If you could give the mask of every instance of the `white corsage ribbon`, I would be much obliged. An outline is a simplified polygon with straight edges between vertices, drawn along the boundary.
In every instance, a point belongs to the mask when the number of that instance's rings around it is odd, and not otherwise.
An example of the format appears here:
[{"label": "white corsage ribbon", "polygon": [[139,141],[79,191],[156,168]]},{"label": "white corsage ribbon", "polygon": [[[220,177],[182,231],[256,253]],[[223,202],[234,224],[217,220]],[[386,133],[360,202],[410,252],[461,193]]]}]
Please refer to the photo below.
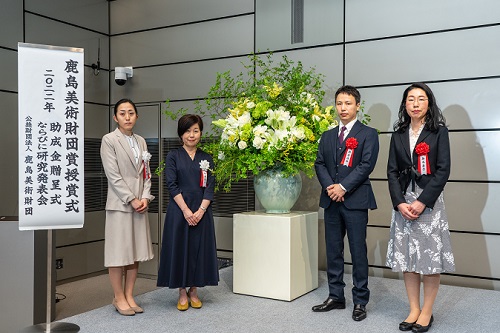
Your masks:
[{"label": "white corsage ribbon", "polygon": [[199,163],[200,167],[200,175],[201,173],[200,182],[200,187],[205,187],[207,186],[208,170],[210,166],[210,164],[207,160],[203,160]]},{"label": "white corsage ribbon", "polygon": [[143,167],[144,165],[143,172],[143,176],[145,180],[149,179],[151,178],[151,174],[149,168],[149,162],[152,156],[148,151],[143,151],[142,155]]}]

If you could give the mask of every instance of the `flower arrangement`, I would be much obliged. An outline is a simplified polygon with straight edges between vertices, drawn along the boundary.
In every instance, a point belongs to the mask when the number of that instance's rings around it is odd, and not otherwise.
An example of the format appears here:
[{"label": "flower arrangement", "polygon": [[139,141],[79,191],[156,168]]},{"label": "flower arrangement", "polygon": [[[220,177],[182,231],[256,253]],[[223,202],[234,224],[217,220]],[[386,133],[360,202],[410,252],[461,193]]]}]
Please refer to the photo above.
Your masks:
[{"label": "flower arrangement", "polygon": [[[224,190],[229,191],[232,183],[246,177],[250,174],[257,175],[264,170],[280,168],[285,177],[303,172],[311,178],[314,174],[313,168],[319,141],[322,133],[338,124],[333,106],[322,107],[325,92],[322,88],[323,75],[316,73],[314,69],[305,70],[301,62],[294,63],[284,55],[279,63],[274,67],[271,53],[266,57],[250,56],[251,64],[246,66],[247,74],[241,73],[235,77],[231,76],[230,72],[218,73],[216,82],[209,92],[207,97],[198,103],[195,109],[201,115],[210,114],[213,120],[214,134],[202,148],[213,156],[215,165],[212,171],[216,178],[217,186],[223,186]],[[167,109],[166,114],[174,119],[179,115],[186,113],[186,110],[171,111]]]}]

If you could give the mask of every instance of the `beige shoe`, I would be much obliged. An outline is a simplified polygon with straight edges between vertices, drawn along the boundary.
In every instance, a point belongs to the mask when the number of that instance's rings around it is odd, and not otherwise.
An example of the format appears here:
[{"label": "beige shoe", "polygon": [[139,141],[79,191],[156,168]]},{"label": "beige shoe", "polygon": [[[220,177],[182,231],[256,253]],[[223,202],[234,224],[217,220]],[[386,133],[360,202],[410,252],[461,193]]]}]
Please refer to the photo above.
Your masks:
[{"label": "beige shoe", "polygon": [[138,306],[136,307],[131,307],[132,310],[136,313],[143,313],[144,311],[142,307]]},{"label": "beige shoe", "polygon": [[118,311],[121,315],[126,316],[131,316],[135,315],[135,311],[131,308],[130,308],[123,310],[119,308],[117,304],[116,299],[113,299],[112,305],[115,307],[116,311]]}]

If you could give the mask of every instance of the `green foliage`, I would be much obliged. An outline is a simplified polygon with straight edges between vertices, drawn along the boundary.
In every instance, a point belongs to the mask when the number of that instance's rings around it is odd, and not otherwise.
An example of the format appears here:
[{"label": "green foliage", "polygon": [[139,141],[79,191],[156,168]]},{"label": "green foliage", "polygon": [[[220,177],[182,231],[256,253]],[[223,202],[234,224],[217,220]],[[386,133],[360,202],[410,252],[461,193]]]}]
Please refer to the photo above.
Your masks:
[{"label": "green foliage", "polygon": [[[322,133],[338,124],[333,106],[322,107],[325,92],[322,88],[324,76],[315,72],[315,68],[305,69],[301,62],[293,62],[285,56],[275,66],[271,53],[265,57],[250,55],[250,64],[244,65],[246,72],[233,76],[230,71],[218,73],[214,84],[210,89],[206,97],[195,102],[194,112],[202,116],[210,116],[213,121],[214,129],[212,136],[202,148],[213,156],[215,165],[212,171],[219,186],[229,191],[232,183],[246,177],[250,174],[256,175],[267,169],[279,167],[287,176],[303,172],[311,178],[314,174],[314,166],[319,140]],[[175,119],[188,112],[186,109],[172,110],[167,102],[166,116]]]}]

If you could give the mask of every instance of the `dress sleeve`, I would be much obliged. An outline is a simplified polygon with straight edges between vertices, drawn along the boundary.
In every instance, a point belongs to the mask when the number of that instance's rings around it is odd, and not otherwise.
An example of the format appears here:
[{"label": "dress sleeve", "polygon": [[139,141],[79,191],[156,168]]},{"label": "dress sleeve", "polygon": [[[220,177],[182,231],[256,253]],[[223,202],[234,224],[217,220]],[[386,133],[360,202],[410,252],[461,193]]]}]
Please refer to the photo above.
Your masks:
[{"label": "dress sleeve", "polygon": [[[213,174],[210,170],[208,170],[208,173],[207,186],[204,191],[203,199],[207,199],[208,200],[213,201],[214,195],[215,182],[215,178]],[[204,154],[206,155],[206,159],[209,161],[210,165],[209,169],[212,169],[214,168],[214,164],[213,159],[209,154]]]},{"label": "dress sleeve", "polygon": [[168,190],[173,198],[182,192],[179,186],[178,179],[178,166],[179,160],[178,156],[177,151],[172,151],[167,154],[165,165],[165,175],[166,183]]}]

